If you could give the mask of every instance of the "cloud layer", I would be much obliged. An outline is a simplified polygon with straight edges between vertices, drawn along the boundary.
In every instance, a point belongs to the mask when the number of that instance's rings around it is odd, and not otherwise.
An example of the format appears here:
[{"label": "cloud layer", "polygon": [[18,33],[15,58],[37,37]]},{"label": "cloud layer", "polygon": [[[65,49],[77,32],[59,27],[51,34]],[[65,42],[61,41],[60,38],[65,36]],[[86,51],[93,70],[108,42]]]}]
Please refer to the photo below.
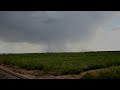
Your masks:
[{"label": "cloud layer", "polygon": [[78,51],[87,49],[89,43],[94,36],[95,33],[99,28],[104,27],[115,18],[119,16],[119,12],[115,12],[95,11],[0,11],[0,40],[5,42],[12,43],[28,43],[40,45],[45,45],[46,47],[45,51]]}]

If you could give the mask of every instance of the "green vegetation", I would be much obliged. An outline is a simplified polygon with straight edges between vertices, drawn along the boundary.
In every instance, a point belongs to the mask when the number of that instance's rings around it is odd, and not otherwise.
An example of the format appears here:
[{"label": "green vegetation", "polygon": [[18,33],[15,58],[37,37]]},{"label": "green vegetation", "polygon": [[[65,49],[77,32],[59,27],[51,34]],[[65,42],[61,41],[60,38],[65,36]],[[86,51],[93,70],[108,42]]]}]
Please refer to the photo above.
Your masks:
[{"label": "green vegetation", "polygon": [[88,72],[85,76],[84,75],[82,79],[120,79],[120,66],[115,66],[111,67],[107,69],[101,69],[101,70],[89,73]]},{"label": "green vegetation", "polygon": [[84,53],[44,53],[26,54],[1,54],[0,57],[0,64],[4,64],[14,66],[20,68],[24,68],[30,70],[38,70],[44,74],[60,75],[71,74],[76,74],[89,70],[95,69],[108,67],[120,65],[120,52],[86,52]]}]

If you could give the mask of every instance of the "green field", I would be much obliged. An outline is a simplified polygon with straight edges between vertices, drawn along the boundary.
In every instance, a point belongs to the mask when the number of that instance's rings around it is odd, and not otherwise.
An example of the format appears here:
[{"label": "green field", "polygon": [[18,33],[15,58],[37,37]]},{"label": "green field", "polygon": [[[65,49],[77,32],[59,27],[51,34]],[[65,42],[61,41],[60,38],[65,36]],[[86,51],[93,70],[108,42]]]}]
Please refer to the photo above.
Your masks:
[{"label": "green field", "polygon": [[[96,69],[110,67],[116,66],[120,65],[120,52],[85,52],[81,53],[42,53],[24,54],[1,54],[0,57],[0,64],[4,64],[17,67],[18,68],[23,68],[29,70],[38,70],[43,73],[41,74],[57,75],[74,74],[78,74],[85,71]],[[114,74],[119,74],[118,77],[120,74],[120,73],[116,73]],[[86,76],[86,78],[88,77],[90,76]],[[119,71],[120,71],[120,70],[118,67]]]},{"label": "green field", "polygon": [[81,78],[84,79],[120,79],[120,66],[112,66],[112,67],[105,69],[101,69],[101,70],[89,73],[88,73],[85,75],[83,75],[85,76]]}]

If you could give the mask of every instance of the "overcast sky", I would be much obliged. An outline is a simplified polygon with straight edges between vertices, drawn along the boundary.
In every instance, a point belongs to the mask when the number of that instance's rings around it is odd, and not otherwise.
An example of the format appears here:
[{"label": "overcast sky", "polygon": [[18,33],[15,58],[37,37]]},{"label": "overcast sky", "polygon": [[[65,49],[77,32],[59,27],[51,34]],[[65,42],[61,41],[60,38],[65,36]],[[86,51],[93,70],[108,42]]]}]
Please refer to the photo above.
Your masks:
[{"label": "overcast sky", "polygon": [[45,52],[72,52],[91,51],[95,51],[116,50],[120,50],[120,12],[118,11],[0,11],[0,53],[24,53]]}]

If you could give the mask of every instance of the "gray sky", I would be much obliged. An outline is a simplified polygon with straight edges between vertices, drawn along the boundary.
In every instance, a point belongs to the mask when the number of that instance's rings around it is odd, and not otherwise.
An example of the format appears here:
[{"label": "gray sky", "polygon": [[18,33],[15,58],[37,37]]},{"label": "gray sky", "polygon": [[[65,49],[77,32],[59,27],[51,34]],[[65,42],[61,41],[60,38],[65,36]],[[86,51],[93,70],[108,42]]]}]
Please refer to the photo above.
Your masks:
[{"label": "gray sky", "polygon": [[119,36],[120,30],[119,31],[120,22],[120,12],[114,11],[0,11],[0,53],[25,53],[30,52],[28,53],[39,52],[66,52],[70,51],[71,52],[75,51],[73,52],[79,51],[77,52],[84,51],[107,50],[120,50],[120,41],[119,43],[120,35]]}]

